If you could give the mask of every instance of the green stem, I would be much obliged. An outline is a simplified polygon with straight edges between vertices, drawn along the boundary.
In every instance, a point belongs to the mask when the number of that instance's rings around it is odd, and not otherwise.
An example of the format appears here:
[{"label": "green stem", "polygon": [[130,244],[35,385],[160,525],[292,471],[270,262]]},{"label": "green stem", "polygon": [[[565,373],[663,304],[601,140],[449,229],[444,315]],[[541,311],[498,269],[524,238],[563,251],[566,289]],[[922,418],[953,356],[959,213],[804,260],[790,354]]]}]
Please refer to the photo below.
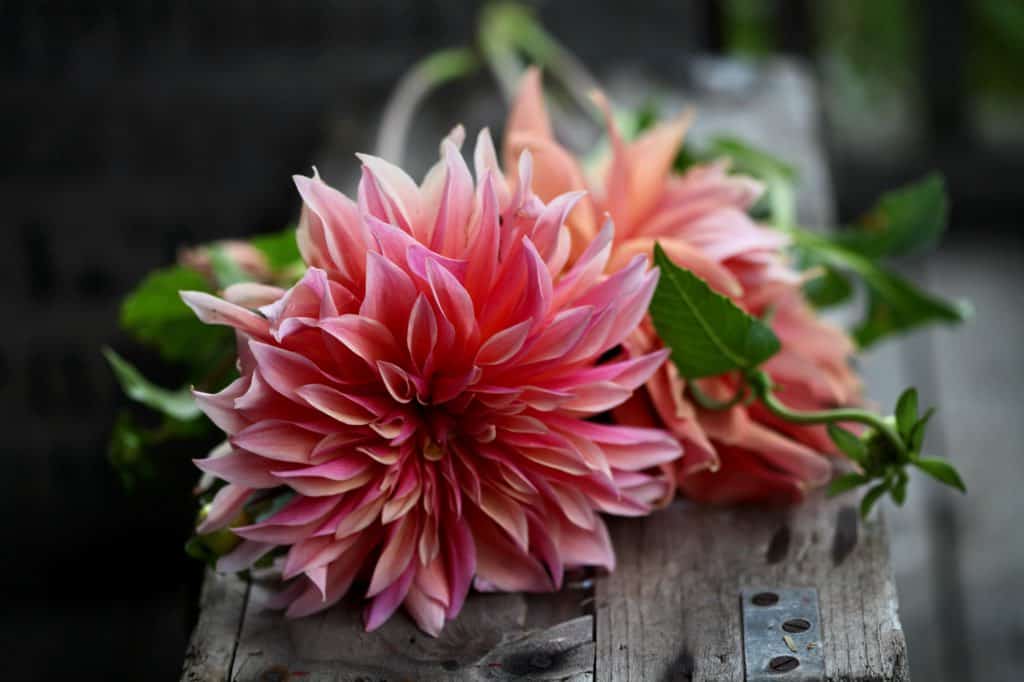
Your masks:
[{"label": "green stem", "polygon": [[866,410],[855,408],[841,408],[818,411],[800,411],[791,409],[782,403],[774,394],[771,379],[763,372],[756,372],[751,383],[761,401],[770,412],[791,423],[807,425],[816,424],[829,424],[839,422],[854,422],[866,425],[881,433],[896,447],[898,452],[905,452],[906,448],[895,428],[882,417]]},{"label": "green stem", "polygon": [[480,47],[507,101],[513,101],[525,65],[517,52],[522,52],[533,62],[544,67],[564,85],[568,94],[599,125],[603,125],[603,115],[590,98],[592,92],[599,89],[598,81],[576,57],[543,28],[528,9],[515,2],[499,2],[486,7],[482,13],[479,27]]},{"label": "green stem", "polygon": [[375,154],[396,164],[400,164],[415,112],[426,97],[443,84],[471,74],[479,68],[481,62],[473,49],[461,47],[441,50],[428,56],[416,64],[401,79],[393,91],[384,109],[378,134]]}]

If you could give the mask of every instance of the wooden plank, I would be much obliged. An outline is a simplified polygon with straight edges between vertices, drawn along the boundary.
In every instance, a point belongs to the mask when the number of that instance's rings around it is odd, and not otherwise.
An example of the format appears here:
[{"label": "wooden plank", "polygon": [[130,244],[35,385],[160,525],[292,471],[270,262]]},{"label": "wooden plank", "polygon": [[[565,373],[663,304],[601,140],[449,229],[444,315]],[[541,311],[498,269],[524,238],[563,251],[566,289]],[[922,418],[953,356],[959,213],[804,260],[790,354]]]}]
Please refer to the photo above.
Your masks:
[{"label": "wooden plank", "polygon": [[[304,619],[286,620],[280,612],[263,609],[259,604],[265,593],[256,587],[245,615],[231,679],[240,682],[263,680],[271,676],[301,675],[303,680],[348,679],[362,675],[375,679],[458,680],[548,679],[591,679],[594,656],[592,615],[579,615],[547,627],[525,628],[527,621],[536,622],[551,612],[564,619],[565,608],[553,608],[553,604],[579,604],[580,598],[565,590],[543,602],[518,594],[471,594],[459,618],[448,624],[437,639],[424,635],[404,613],[397,614],[380,629],[372,633],[364,632],[360,604],[350,603]],[[529,603],[544,604],[540,614],[528,619]]]},{"label": "wooden plank", "polygon": [[936,583],[932,637],[943,675],[930,678],[960,682],[1019,679],[1024,665],[1021,635],[1024,630],[1024,610],[1020,607],[1024,586],[1024,545],[1021,541],[1020,519],[1024,517],[1024,497],[1020,493],[1024,472],[1024,426],[1020,408],[1021,380],[1019,350],[1024,344],[1024,311],[1020,304],[1021,270],[1024,266],[1024,245],[1019,232],[984,233],[974,226],[957,235],[928,262],[928,287],[944,296],[969,298],[975,307],[975,318],[961,327],[931,329],[917,341],[928,354],[933,378],[926,395],[939,406],[935,427],[926,444],[926,452],[951,458],[962,474],[970,492],[965,498],[934,484],[927,508],[935,546],[941,550],[931,557]]},{"label": "wooden plank", "polygon": [[596,679],[619,682],[670,679],[739,681],[744,679],[739,595],[741,588],[754,586],[813,587],[819,591],[827,680],[908,680],[906,648],[897,613],[896,595],[890,568],[886,529],[881,517],[860,525],[852,495],[826,501],[819,495],[792,511],[757,508],[706,508],[680,501],[640,523],[616,520],[610,529],[620,560],[616,573],[599,579],[596,585]]},{"label": "wooden plank", "polygon": [[249,584],[234,575],[218,575],[212,571],[207,571],[200,598],[200,614],[186,653],[182,678],[182,682],[227,682],[229,678],[249,591]]}]

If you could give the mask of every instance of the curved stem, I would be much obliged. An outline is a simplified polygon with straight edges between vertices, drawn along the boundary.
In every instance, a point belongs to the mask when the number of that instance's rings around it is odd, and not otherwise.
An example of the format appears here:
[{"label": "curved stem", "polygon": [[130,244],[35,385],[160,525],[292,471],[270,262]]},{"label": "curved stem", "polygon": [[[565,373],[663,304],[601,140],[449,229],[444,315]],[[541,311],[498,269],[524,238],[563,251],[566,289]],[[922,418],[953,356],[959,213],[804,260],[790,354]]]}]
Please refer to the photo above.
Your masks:
[{"label": "curved stem", "polygon": [[481,17],[479,32],[481,49],[508,103],[513,100],[525,65],[516,50],[521,50],[535,63],[544,67],[562,83],[576,104],[600,125],[604,124],[603,115],[591,99],[591,93],[599,89],[599,83],[578,58],[551,35],[537,22],[529,10],[514,2],[494,4],[486,8]]},{"label": "curved stem", "polygon": [[415,112],[426,97],[443,84],[470,74],[479,69],[480,61],[473,49],[463,47],[443,50],[433,53],[416,64],[400,80],[391,94],[383,112],[376,145],[376,155],[401,165],[405,145]]},{"label": "curved stem", "polygon": [[799,411],[790,409],[781,402],[770,389],[760,394],[761,401],[772,413],[789,422],[797,424],[828,424],[843,421],[855,422],[867,425],[886,436],[900,453],[906,450],[901,438],[892,426],[883,418],[871,412],[857,408],[842,408],[818,411]]},{"label": "curved stem", "polygon": [[701,390],[695,381],[687,381],[687,389],[693,398],[702,408],[717,411],[728,409],[738,404],[743,401],[746,395],[746,387],[743,385],[738,386],[735,395],[726,400],[719,400],[708,395]]}]

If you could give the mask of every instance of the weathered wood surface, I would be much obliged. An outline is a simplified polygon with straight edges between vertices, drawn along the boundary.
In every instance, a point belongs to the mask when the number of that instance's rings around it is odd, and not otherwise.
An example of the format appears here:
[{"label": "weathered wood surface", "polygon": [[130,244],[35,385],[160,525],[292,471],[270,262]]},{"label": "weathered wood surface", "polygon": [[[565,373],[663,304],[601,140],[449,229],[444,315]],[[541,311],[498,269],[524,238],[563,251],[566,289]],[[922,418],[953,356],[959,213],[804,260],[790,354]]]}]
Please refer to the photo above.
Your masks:
[{"label": "weathered wood surface", "polygon": [[816,587],[819,596],[827,680],[907,680],[906,646],[899,622],[884,522],[879,518],[860,525],[852,495],[828,502],[819,496],[790,511],[752,507],[727,509],[702,507],[681,502],[639,524],[612,522],[611,531],[620,562],[619,571],[596,582],[596,677],[598,681],[685,680],[744,680],[739,592],[743,587]]},{"label": "weathered wood surface", "polygon": [[[304,620],[288,621],[261,606],[262,587],[254,586],[242,610],[233,599],[212,599],[216,586],[236,579],[209,575],[201,621],[191,643],[184,680],[498,680],[502,679],[639,680],[743,680],[739,590],[744,586],[815,587],[819,591],[826,662],[829,680],[907,680],[906,647],[898,619],[884,523],[878,520],[860,526],[850,497],[826,502],[819,498],[797,509],[711,509],[680,502],[645,520],[614,520],[611,525],[619,562],[616,574],[574,584],[556,596],[471,595],[462,614],[436,640],[423,635],[400,613],[375,633],[363,633],[358,605],[343,605]],[[722,63],[704,62],[695,66],[688,97],[666,100],[667,107],[696,104],[700,117],[693,133],[698,139],[731,132],[772,150],[801,169],[803,189],[799,213],[805,225],[827,224],[834,213],[819,133],[813,83],[800,67],[780,59],[752,72],[722,70]],[[617,101],[628,102],[638,79],[627,79],[620,88],[612,78],[609,89]],[[333,150],[326,155],[334,158],[350,150]]]},{"label": "weathered wood surface", "polygon": [[182,679],[188,682],[225,682],[230,679],[241,624],[250,590],[249,584],[234,575],[224,576],[207,571],[200,597],[200,615],[191,637],[185,658],[184,673]]}]

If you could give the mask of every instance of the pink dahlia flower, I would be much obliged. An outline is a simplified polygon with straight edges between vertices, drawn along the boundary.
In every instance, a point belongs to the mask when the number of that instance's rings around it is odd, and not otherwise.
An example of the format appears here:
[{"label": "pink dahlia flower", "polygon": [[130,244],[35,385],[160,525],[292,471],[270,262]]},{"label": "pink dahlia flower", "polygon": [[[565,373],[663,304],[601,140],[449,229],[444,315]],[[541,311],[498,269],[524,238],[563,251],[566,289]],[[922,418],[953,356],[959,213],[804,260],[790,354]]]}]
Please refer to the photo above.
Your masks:
[{"label": "pink dahlia flower", "polygon": [[[782,343],[782,350],[764,366],[780,389],[780,398],[791,407],[809,409],[858,401],[859,383],[847,364],[855,346],[842,331],[818,319],[801,294],[801,275],[790,267],[784,254],[786,235],[755,223],[747,212],[763,190],[754,179],[729,174],[727,160],[694,167],[681,176],[671,170],[690,120],[688,115],[656,127],[627,144],[608,116],[611,158],[589,184],[578,161],[555,141],[544,105],[539,73],[532,69],[524,78],[507,126],[504,153],[509,160],[528,148],[534,155],[534,191],[544,200],[593,185],[566,220],[580,244],[597,234],[599,216],[607,212],[617,225],[609,267],[614,272],[640,254],[650,254],[656,241],[678,265],[688,268],[751,314],[762,316],[772,310],[772,326]],[[738,406],[722,413],[702,410],[685,397],[686,384],[671,363],[665,363],[637,394],[614,412],[619,422],[668,428],[684,446],[685,458],[664,466],[687,495],[699,500],[724,503],[755,500],[794,501],[829,478],[832,466],[820,453],[833,453],[833,446],[820,427],[797,427],[781,422],[757,406]],[[624,344],[631,354],[645,354],[662,347],[648,319]],[[699,387],[712,396],[727,397],[733,393],[730,377],[702,380]]]},{"label": "pink dahlia flower", "polygon": [[476,143],[475,181],[459,151],[461,128],[442,143],[442,160],[418,186],[401,170],[375,157],[361,156],[364,170],[355,202],[315,177],[294,178],[305,205],[297,235],[308,273],[288,292],[253,283],[228,288],[224,300],[191,291],[181,295],[202,320],[237,329],[240,378],[217,394],[195,393],[201,408],[229,437],[225,446],[197,466],[229,483],[219,490],[200,533],[227,526],[260,491],[292,490],[295,498],[264,521],[231,529],[246,541],[221,560],[220,569],[237,570],[277,547],[287,550],[282,576],[295,582],[281,594],[291,617],[326,609],[358,584],[365,585],[367,629],[377,628],[402,604],[422,629],[435,636],[459,612],[472,582],[479,590],[544,591],[559,589],[567,566],[614,567],[614,555],[601,514],[642,515],[672,487],[657,467],[680,456],[679,444],[663,430],[592,422],[587,418],[620,406],[665,361],[665,351],[607,357],[636,327],[645,313],[658,277],[641,255],[610,276],[605,274],[613,236],[609,223],[569,267],[570,235],[562,223],[582,195],[564,194],[546,204],[530,192],[531,157],[523,153],[515,190],[505,183],[486,130]]}]

